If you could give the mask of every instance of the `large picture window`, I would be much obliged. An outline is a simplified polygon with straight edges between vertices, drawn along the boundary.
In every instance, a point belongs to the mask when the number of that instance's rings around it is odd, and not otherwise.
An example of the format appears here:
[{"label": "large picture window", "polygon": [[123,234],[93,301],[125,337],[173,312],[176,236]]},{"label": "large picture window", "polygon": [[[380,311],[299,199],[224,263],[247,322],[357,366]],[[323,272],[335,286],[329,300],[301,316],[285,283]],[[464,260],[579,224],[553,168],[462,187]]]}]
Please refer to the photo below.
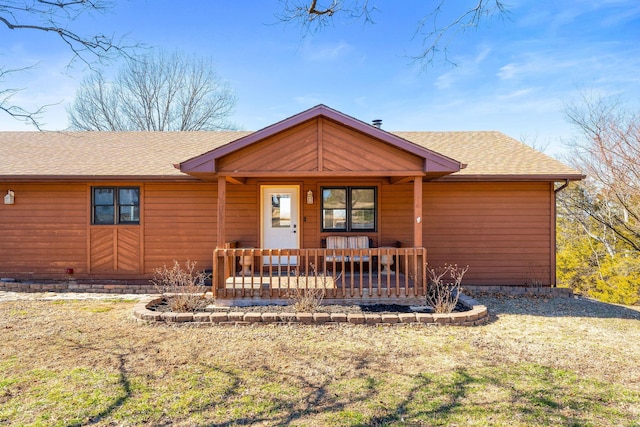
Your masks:
[{"label": "large picture window", "polygon": [[376,187],[324,187],[322,190],[322,231],[376,231],[377,206]]},{"label": "large picture window", "polygon": [[92,187],[92,224],[102,225],[127,224],[139,224],[140,220],[139,205],[139,187]]}]

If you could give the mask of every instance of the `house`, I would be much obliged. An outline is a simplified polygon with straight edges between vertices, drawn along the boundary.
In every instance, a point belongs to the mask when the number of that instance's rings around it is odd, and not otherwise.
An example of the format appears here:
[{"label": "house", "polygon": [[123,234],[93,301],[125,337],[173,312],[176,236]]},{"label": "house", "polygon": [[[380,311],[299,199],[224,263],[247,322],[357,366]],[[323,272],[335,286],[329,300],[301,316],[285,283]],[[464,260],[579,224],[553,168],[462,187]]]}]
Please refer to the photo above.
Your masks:
[{"label": "house", "polygon": [[199,269],[212,269],[214,288],[225,294],[264,295],[292,285],[291,277],[322,277],[322,286],[333,288],[334,295],[361,296],[366,293],[423,293],[426,280],[425,263],[435,266],[451,263],[469,265],[465,285],[555,285],[555,193],[570,181],[584,178],[579,172],[499,132],[388,132],[320,104],[256,132],[0,132],[0,195],[5,195],[0,208],[0,276],[25,280],[64,280],[71,275],[77,280],[148,281],[155,269],[173,261],[197,261]]}]

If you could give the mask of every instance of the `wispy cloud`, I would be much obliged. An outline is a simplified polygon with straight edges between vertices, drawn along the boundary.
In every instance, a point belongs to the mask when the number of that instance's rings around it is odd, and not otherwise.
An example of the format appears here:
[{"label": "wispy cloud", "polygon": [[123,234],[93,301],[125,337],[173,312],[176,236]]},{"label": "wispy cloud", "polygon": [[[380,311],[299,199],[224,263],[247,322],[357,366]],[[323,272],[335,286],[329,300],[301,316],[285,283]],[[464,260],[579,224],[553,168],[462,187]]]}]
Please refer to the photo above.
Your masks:
[{"label": "wispy cloud", "polygon": [[478,68],[488,59],[492,51],[491,47],[485,46],[481,46],[475,55],[456,59],[456,65],[452,70],[437,77],[434,84],[439,90],[447,89],[454,86],[457,81],[462,80],[477,73]]},{"label": "wispy cloud", "polygon": [[316,94],[307,94],[309,95],[295,96],[294,99],[295,103],[304,108],[309,108],[309,107],[323,103],[323,96]]},{"label": "wispy cloud", "polygon": [[353,46],[343,41],[340,41],[334,44],[316,45],[310,42],[306,43],[303,47],[303,56],[307,61],[316,62],[331,62],[345,58],[352,54],[354,50]]}]

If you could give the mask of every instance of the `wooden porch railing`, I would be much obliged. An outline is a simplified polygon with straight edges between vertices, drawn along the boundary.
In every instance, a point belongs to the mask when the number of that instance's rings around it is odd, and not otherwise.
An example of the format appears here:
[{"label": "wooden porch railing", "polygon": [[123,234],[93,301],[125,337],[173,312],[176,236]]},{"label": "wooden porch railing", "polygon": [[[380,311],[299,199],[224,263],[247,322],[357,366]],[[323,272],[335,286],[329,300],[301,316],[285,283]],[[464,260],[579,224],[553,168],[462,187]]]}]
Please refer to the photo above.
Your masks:
[{"label": "wooden porch railing", "polygon": [[419,297],[426,295],[426,249],[421,247],[409,248],[399,248],[384,247],[365,249],[266,249],[262,248],[244,249],[221,248],[214,251],[212,284],[214,296],[221,298],[237,298],[250,297],[273,298],[287,298],[295,289],[323,289],[325,298]]}]

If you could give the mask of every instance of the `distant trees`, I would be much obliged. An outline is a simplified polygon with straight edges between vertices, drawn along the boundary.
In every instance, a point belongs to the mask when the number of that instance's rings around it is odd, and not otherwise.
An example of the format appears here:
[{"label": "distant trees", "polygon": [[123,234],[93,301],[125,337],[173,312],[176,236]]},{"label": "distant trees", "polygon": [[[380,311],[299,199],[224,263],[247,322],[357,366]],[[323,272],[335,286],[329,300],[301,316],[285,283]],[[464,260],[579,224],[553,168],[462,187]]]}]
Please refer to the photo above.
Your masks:
[{"label": "distant trees", "polygon": [[229,85],[218,76],[211,60],[184,56],[178,53],[168,54],[162,52],[139,57],[129,58],[113,80],[107,80],[101,72],[95,72],[84,80],[77,92],[75,101],[68,110],[71,128],[75,130],[100,131],[127,131],[136,130],[159,131],[189,131],[227,129],[231,127],[228,119],[235,105],[235,95]]},{"label": "distant trees", "polygon": [[[96,13],[104,13],[110,10],[113,6],[112,2],[99,0],[86,1],[70,0],[0,0],[0,28],[15,31],[33,31],[49,34],[67,45],[72,54],[71,61],[79,60],[88,64],[110,60],[127,52],[129,47],[124,44],[122,40],[116,40],[113,35],[107,35],[99,32],[89,35],[80,34],[72,29],[72,25],[80,16]],[[34,110],[28,110],[21,106],[14,103],[12,99],[21,89],[2,85],[10,75],[24,71],[34,66],[21,67],[0,66],[0,111],[15,118],[40,127],[40,116],[46,106],[41,106]]]},{"label": "distant trees", "polygon": [[567,116],[579,131],[580,137],[572,143],[571,163],[589,176],[584,182],[576,183],[560,193],[559,201],[558,256],[558,269],[560,281],[605,300],[630,304],[640,303],[640,114],[626,109],[618,99],[585,97],[582,104],[569,106]]},{"label": "distant trees", "polygon": [[[477,28],[484,20],[496,15],[503,16],[508,13],[508,5],[502,0],[475,0],[470,6],[464,2],[456,0],[431,0],[426,2],[430,10],[425,16],[416,15],[417,25],[414,31],[414,37],[422,38],[423,49],[412,56],[417,61],[425,65],[431,64],[438,54],[442,54],[445,61],[448,61],[448,45],[457,33],[472,28]],[[335,16],[344,16],[350,18],[363,20],[369,23],[374,23],[374,13],[379,10],[368,0],[280,0],[280,6],[275,16],[282,22],[298,25],[305,31],[311,32],[321,29],[333,24]],[[388,8],[398,8],[404,6],[404,2],[397,2]]]}]

